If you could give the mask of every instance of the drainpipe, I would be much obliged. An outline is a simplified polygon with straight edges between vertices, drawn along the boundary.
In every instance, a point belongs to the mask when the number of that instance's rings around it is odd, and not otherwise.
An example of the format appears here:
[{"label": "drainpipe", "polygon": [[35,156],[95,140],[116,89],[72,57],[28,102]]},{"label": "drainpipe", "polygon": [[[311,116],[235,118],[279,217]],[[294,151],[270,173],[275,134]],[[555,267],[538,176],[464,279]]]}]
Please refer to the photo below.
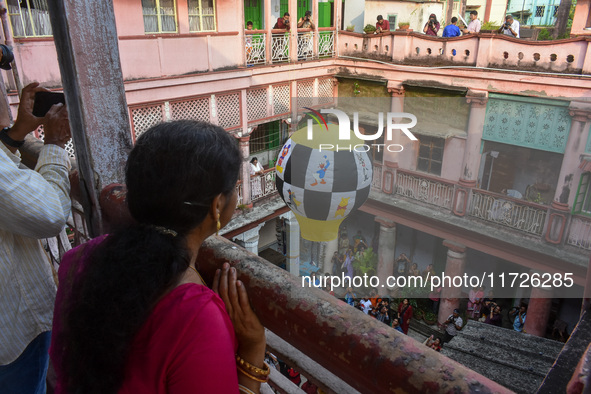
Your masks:
[{"label": "drainpipe", "polygon": [[[15,47],[10,26],[8,19],[8,14],[6,2],[5,0],[0,0],[0,18],[5,39],[5,44],[11,48]],[[16,58],[11,64],[13,76],[15,81],[19,98],[23,87],[18,71],[16,64]]]}]

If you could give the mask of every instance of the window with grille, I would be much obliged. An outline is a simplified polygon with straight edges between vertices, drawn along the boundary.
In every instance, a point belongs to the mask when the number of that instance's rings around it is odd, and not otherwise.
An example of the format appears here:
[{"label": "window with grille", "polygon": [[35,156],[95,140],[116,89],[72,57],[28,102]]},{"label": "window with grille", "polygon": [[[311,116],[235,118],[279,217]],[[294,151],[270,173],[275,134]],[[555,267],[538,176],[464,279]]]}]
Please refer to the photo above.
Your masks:
[{"label": "window with grille", "polygon": [[420,142],[417,168],[418,170],[436,175],[441,175],[443,152],[445,140],[442,138],[416,135]]},{"label": "window with grille", "polygon": [[176,15],[176,5],[174,0],[142,0],[143,17],[145,33],[173,33],[177,32]]},{"label": "window with grille", "polygon": [[559,7],[560,6],[554,6],[553,16],[554,18],[557,14]]},{"label": "window with grille", "polygon": [[397,14],[391,15],[393,14],[388,14],[388,20],[390,28],[390,31],[395,31],[397,27]]},{"label": "window with grille", "polygon": [[581,176],[575,200],[573,207],[573,214],[581,213],[591,215],[591,192],[590,188],[591,182],[591,172],[584,172]]},{"label": "window with grille", "polygon": [[259,125],[252,133],[250,138],[249,145],[250,154],[279,148],[281,143],[281,126],[280,121],[276,121]]},{"label": "window with grille", "polygon": [[189,27],[191,32],[214,31],[216,30],[215,10],[215,0],[188,0],[189,18]]},{"label": "window with grille", "polygon": [[535,17],[543,17],[545,12],[545,6],[536,6]]},{"label": "window with grille", "polygon": [[52,36],[52,31],[49,16],[47,0],[8,0],[7,3],[9,17],[14,37],[33,37]]}]

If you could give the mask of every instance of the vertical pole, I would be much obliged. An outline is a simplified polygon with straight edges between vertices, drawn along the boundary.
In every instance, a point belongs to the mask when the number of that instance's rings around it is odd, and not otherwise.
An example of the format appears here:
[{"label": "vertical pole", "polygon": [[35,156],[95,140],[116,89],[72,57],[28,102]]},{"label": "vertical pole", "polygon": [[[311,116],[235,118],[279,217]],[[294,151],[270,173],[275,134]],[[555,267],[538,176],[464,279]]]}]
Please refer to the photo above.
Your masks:
[{"label": "vertical pole", "polygon": [[[265,48],[266,64],[272,64],[272,28],[274,25],[272,14],[272,5],[271,0],[264,0],[264,24],[266,33],[265,38]],[[282,17],[282,15],[279,16]]]},{"label": "vertical pole", "polygon": [[291,211],[282,216],[286,219],[286,227],[287,235],[286,239],[287,249],[287,270],[294,276],[299,277],[300,273],[300,231],[299,224],[296,219],[294,214]]},{"label": "vertical pole", "polygon": [[[14,43],[11,29],[9,23],[8,12],[5,0],[0,0],[0,18],[2,23],[2,27],[5,39],[5,44],[12,49],[14,47]],[[17,90],[19,97],[23,87],[18,70],[17,66],[16,61],[13,60],[12,65],[12,72],[15,82]],[[2,90],[5,91],[5,89]]]},{"label": "vertical pole", "polygon": [[242,182],[242,196],[243,204],[246,205],[250,204],[251,200],[250,177],[250,165],[248,161],[250,153],[249,150],[249,145],[250,135],[244,135],[246,136],[238,137],[240,149],[242,156],[241,176]]},{"label": "vertical pole", "polygon": [[[466,246],[453,242],[454,241],[445,240],[442,244],[448,248],[447,254],[447,258],[445,271],[445,275],[450,277],[463,275],[465,273],[466,259]],[[443,287],[441,294],[441,299],[438,316],[438,324],[442,325],[452,313],[454,309],[459,308],[461,295],[461,289],[453,286],[446,283]]]},{"label": "vertical pole", "polygon": [[319,21],[318,8],[318,0],[312,0],[312,10],[311,8],[312,16],[312,21],[314,24],[314,28],[312,33],[313,35],[313,58],[318,58],[319,52],[319,34],[318,25]]},{"label": "vertical pole", "polygon": [[56,0],[48,2],[51,21],[66,100],[79,169],[82,203],[90,234],[93,238],[102,233],[103,228],[99,203],[99,197],[101,189],[111,183],[122,183],[124,179],[124,168],[128,152],[132,145],[129,119],[119,55],[117,32],[112,1],[76,0]]},{"label": "vertical pole", "polygon": [[394,267],[396,243],[396,224],[387,220],[376,218],[376,221],[380,223],[380,228],[378,246],[378,256],[377,275],[381,283],[387,283],[388,277],[394,274],[395,267]]},{"label": "vertical pole", "polygon": [[550,312],[552,304],[552,292],[546,289],[539,287],[532,287],[531,292],[530,299],[527,311],[524,330],[529,334],[538,336],[545,337],[546,331],[550,316]]},{"label": "vertical pole", "polygon": [[290,37],[289,48],[290,62],[296,62],[298,59],[298,31],[297,24],[298,20],[297,11],[297,0],[288,0],[288,6],[290,17],[290,23],[291,27],[289,37]]}]

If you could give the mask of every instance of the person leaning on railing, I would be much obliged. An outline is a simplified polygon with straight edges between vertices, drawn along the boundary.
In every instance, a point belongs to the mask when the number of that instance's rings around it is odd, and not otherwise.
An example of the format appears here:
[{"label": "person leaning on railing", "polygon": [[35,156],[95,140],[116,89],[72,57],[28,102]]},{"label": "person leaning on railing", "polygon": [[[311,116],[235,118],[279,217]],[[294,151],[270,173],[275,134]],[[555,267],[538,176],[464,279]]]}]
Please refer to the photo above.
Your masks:
[{"label": "person leaning on railing", "polygon": [[470,12],[470,21],[468,25],[465,29],[461,29],[464,34],[477,34],[480,32],[481,28],[481,23],[479,19],[478,21],[478,11],[474,10]]},{"label": "person leaning on railing", "polygon": [[281,29],[290,30],[290,14],[287,12],[285,12],[282,18],[278,18],[276,23],[273,28],[274,29]]},{"label": "person leaning on railing", "polygon": [[250,307],[244,284],[237,280],[237,272],[226,263],[215,274],[212,289],[208,288],[198,272],[197,255],[202,242],[230,221],[237,204],[236,186],[242,158],[235,139],[222,128],[204,122],[176,121],[153,126],[140,137],[129,156],[126,168],[127,204],[135,223],[112,234],[97,238],[68,252],[63,258],[59,271],[60,287],[57,294],[50,356],[57,375],[56,393],[214,393],[259,392],[261,382],[267,381],[270,370],[264,362],[265,346],[264,329]]}]

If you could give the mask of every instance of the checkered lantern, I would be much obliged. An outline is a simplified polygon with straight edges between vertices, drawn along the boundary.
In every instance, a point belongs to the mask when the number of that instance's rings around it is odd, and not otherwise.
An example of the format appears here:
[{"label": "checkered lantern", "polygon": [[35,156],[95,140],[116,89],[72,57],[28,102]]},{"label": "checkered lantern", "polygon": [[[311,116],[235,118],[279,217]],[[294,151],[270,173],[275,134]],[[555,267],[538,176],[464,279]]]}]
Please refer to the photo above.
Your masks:
[{"label": "checkered lantern", "polygon": [[[327,128],[314,125],[314,139],[308,140],[307,127],[296,131],[284,145],[278,156],[276,164],[276,185],[279,193],[287,205],[294,213],[300,225],[302,237],[311,241],[329,241],[337,238],[339,225],[349,214],[360,207],[368,199],[372,178],[372,169],[369,155],[358,146],[359,153],[352,148],[357,144],[363,144],[361,140],[338,141],[338,126],[329,124]],[[348,151],[349,145],[353,151]],[[335,150],[338,144],[339,150]]]}]

